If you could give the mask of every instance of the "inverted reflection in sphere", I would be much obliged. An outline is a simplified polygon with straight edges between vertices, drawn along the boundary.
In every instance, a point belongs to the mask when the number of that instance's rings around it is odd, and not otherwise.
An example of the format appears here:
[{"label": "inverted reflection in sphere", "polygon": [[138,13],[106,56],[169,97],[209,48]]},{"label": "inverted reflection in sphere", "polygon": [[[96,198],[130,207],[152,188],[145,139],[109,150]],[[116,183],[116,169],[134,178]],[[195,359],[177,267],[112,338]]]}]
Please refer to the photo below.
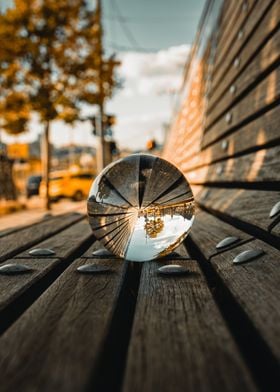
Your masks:
[{"label": "inverted reflection in sphere", "polygon": [[190,187],[184,175],[172,164],[160,158],[151,155],[141,154],[134,154],[113,163],[106,167],[95,180],[91,188],[87,204],[89,220],[95,236],[106,248],[116,255],[131,261],[145,261],[165,256],[174,250],[184,239],[190,231],[194,218],[194,198]]}]

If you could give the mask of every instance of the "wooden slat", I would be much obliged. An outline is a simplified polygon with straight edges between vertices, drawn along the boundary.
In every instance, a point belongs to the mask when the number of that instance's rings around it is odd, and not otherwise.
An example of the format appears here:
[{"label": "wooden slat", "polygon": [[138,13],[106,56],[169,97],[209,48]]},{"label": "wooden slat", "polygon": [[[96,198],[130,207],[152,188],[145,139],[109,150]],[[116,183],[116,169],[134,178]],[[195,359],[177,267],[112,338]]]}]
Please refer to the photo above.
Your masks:
[{"label": "wooden slat", "polygon": [[[211,104],[220,96],[221,91],[216,94],[217,86],[223,84],[225,87],[225,79],[227,73],[231,76],[237,74],[247,62],[263,40],[269,33],[275,29],[279,21],[279,3],[274,0],[270,1],[263,1],[258,3],[254,8],[250,16],[246,19],[244,24],[242,27],[243,35],[242,39],[235,38],[233,42],[229,42],[230,51],[226,53],[225,59],[218,50],[217,56],[221,56],[221,62],[222,66],[218,67],[216,74],[214,71],[212,83]],[[233,64],[236,57],[241,61],[237,71],[232,71],[234,64]],[[269,11],[264,16],[264,12],[269,9]],[[239,30],[235,30],[237,35]],[[247,44],[244,46],[244,41]]]},{"label": "wooden slat", "polygon": [[[190,150],[185,150],[181,157],[180,168],[186,173],[204,165],[207,165],[218,160],[233,157],[238,154],[257,148],[261,149],[261,148],[269,143],[275,143],[280,141],[280,135],[278,132],[280,112],[280,107],[276,107],[250,123],[231,134],[221,141],[204,150],[200,151],[200,143],[197,147]],[[223,148],[223,143],[225,140],[228,144],[228,148]],[[193,150],[195,154],[191,154]],[[197,152],[201,152],[198,155]]]},{"label": "wooden slat", "polygon": [[228,160],[207,166],[194,170],[186,170],[187,176],[191,184],[202,184],[208,182],[224,182],[228,183],[233,182],[279,182],[280,180],[279,164],[280,150],[280,145],[273,148],[260,150],[255,153],[248,154],[240,157],[229,159]]},{"label": "wooden slat", "polygon": [[[279,289],[280,283],[279,256],[279,251],[263,242],[253,238],[245,244],[243,243],[246,235],[242,232],[202,211],[198,216],[192,229],[191,236],[214,268],[218,273],[226,286],[231,292],[236,300],[241,306],[248,316],[276,358],[280,359],[280,337],[279,333],[280,315],[280,307],[279,309],[280,295]],[[265,253],[263,256],[249,263],[240,265],[233,265],[232,261],[235,256],[243,251],[252,249],[262,249]],[[244,240],[230,249],[217,252],[215,245],[229,235],[234,235]],[[209,227],[211,234],[209,236]]]},{"label": "wooden slat", "polygon": [[33,269],[33,271],[29,273],[18,275],[0,275],[0,312],[12,303],[28,290],[29,290],[34,286],[44,277],[60,265],[64,265],[66,268],[65,260],[70,257],[88,240],[93,237],[88,222],[83,221],[77,223],[48,240],[38,244],[38,247],[43,248],[45,247],[53,249],[56,253],[53,257],[42,258],[32,257],[28,256],[28,251],[23,252],[13,259],[9,259],[5,263],[10,263],[23,264]]},{"label": "wooden slat", "polygon": [[6,236],[0,239],[0,262],[1,262],[28,248],[45,239],[46,238],[51,236],[66,228],[72,224],[82,219],[84,215],[72,213],[56,217],[52,219],[44,220],[39,224],[33,225],[22,230],[18,233],[16,232]]},{"label": "wooden slat", "polygon": [[[67,259],[73,251],[73,249],[78,248],[78,244],[91,237],[94,240],[93,234],[87,219],[81,220],[83,221],[75,222],[69,227],[55,235],[43,241],[38,244],[36,244],[36,248],[43,248],[52,249],[55,253],[54,257],[61,259]],[[29,252],[30,248],[20,253],[13,258],[30,258]]]},{"label": "wooden slat", "polygon": [[205,281],[195,261],[179,262],[188,268],[190,274],[180,277],[164,277],[157,275],[156,270],[163,263],[155,262],[149,262],[144,264],[142,272],[134,321],[130,343],[123,392],[129,392],[180,391],[246,391],[255,389],[233,340],[215,304]]},{"label": "wooden slat", "polygon": [[[208,112],[209,114],[206,123],[206,128],[231,106],[245,90],[249,87],[255,86],[258,79],[262,73],[263,73],[272,66],[279,64],[280,54],[280,30],[270,38],[263,48],[249,64],[236,80],[234,80],[238,72],[237,67],[232,67],[230,71],[225,76],[222,83],[217,90],[209,102]],[[242,60],[245,60],[244,57],[249,58],[250,52],[243,55]],[[235,89],[234,94],[230,89],[230,87]]]},{"label": "wooden slat", "polygon": [[256,112],[263,111],[267,106],[276,102],[280,96],[280,83],[279,70],[275,70],[266,77],[262,82],[234,107],[228,112],[231,116],[231,121],[228,123],[225,115],[213,125],[205,134],[203,141],[203,146],[204,148],[215,141],[231,129],[237,126],[246,120],[249,122],[248,118],[255,115]]},{"label": "wooden slat", "polygon": [[106,265],[114,270],[112,274],[84,275],[76,272],[77,267],[87,263],[87,259],[83,258],[75,261],[37,301],[12,325],[0,339],[0,358],[1,388],[3,392],[18,390],[19,386],[21,391],[63,391],[68,392],[85,390],[91,377],[92,371],[98,362],[100,353],[109,330],[113,312],[124,277],[127,264],[116,260],[102,260],[102,265]]},{"label": "wooden slat", "polygon": [[224,4],[228,10],[226,14],[224,15],[218,28],[219,30],[219,40],[218,38],[216,53],[214,67],[214,71],[217,72],[219,68],[223,65],[225,57],[230,50],[234,42],[237,38],[238,33],[244,23],[248,18],[248,14],[250,13],[256,2],[255,0],[247,0],[247,6],[245,9],[243,1],[231,2],[229,8],[226,0]]},{"label": "wooden slat", "polygon": [[228,27],[228,22],[232,17],[235,12],[235,11],[239,11],[238,7],[236,7],[236,1],[232,0],[224,1],[221,7],[219,18],[219,39],[218,44],[224,39],[226,31]]},{"label": "wooden slat", "polygon": [[[268,233],[270,227],[274,220],[269,218],[270,211],[274,204],[280,200],[280,192],[276,191],[251,190],[241,189],[209,188],[204,187],[203,190],[199,186],[197,189],[194,185],[192,188],[195,192],[198,200],[202,205],[211,210],[216,210],[229,215],[234,218],[239,219],[243,222],[253,225],[262,229]],[[276,225],[271,232],[275,235],[280,236],[280,225]]]}]

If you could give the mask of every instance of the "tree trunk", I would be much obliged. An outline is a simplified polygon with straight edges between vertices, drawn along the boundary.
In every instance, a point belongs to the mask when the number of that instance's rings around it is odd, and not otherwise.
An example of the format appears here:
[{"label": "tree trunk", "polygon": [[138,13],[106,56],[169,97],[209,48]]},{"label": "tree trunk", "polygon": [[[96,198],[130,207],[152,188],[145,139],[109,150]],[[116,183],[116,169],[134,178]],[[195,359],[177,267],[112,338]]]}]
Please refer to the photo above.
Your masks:
[{"label": "tree trunk", "polygon": [[43,157],[43,177],[45,184],[45,208],[48,210],[52,209],[51,208],[50,198],[49,191],[49,182],[50,162],[50,150],[49,135],[50,123],[48,120],[45,124],[43,145],[44,152]]}]

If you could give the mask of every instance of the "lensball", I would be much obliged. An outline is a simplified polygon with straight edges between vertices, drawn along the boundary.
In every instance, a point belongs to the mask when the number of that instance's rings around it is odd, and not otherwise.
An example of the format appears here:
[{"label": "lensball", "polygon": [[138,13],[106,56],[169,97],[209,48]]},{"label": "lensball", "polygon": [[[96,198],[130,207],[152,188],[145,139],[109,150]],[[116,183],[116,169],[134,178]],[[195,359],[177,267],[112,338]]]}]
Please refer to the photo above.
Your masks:
[{"label": "lensball", "polygon": [[90,224],[96,238],[111,252],[117,256],[132,261],[142,262],[165,256],[172,252],[186,237],[189,233],[194,220],[194,198],[190,187],[184,175],[173,165],[167,161],[156,156],[145,154],[133,154],[110,164],[97,176],[91,187],[87,203],[87,207]]}]

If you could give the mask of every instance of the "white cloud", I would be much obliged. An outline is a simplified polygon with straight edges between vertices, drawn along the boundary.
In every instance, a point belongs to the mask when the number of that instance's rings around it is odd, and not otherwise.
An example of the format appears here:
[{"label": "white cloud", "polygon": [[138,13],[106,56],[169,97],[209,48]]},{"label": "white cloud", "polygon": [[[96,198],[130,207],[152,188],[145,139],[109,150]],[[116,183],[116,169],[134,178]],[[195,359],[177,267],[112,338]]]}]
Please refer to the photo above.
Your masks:
[{"label": "white cloud", "polygon": [[107,110],[117,115],[117,123],[114,129],[114,133],[118,143],[122,147],[129,147],[133,149],[144,149],[148,139],[154,138],[159,142],[163,142],[164,136],[163,124],[168,122],[171,116],[174,102],[172,94],[180,88],[182,81],[183,72],[189,52],[189,45],[176,46],[153,53],[145,53],[129,52],[123,53],[119,56],[122,63],[119,70],[119,74],[125,80],[124,87],[108,104]]},{"label": "white cloud", "polygon": [[179,88],[182,80],[182,72],[188,56],[190,48],[188,45],[182,45],[180,46],[172,47],[152,53],[145,53],[129,52],[123,53],[120,57],[122,64],[119,73],[125,80],[124,88],[121,93],[124,96],[131,96],[135,94],[145,95],[170,93]]}]

